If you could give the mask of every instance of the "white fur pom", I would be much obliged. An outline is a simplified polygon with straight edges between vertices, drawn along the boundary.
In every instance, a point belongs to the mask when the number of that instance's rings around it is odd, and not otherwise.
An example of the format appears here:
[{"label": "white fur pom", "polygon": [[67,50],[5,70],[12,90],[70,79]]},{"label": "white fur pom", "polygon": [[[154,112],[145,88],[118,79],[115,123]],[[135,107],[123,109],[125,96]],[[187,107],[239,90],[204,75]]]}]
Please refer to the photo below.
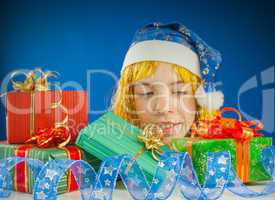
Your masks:
[{"label": "white fur pom", "polygon": [[211,92],[206,93],[202,85],[196,90],[195,96],[199,105],[202,107],[206,108],[212,111],[220,109],[223,105],[224,101],[224,95],[221,91],[217,91]]}]

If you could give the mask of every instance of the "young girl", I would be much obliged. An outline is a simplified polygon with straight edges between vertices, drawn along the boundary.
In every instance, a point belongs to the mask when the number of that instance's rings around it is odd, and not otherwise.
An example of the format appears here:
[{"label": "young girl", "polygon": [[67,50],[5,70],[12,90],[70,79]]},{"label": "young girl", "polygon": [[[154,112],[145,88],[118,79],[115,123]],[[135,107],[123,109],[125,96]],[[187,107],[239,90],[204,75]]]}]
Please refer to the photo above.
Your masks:
[{"label": "young girl", "polygon": [[139,127],[142,128],[149,123],[157,125],[163,130],[164,136],[164,143],[168,144],[173,138],[187,137],[191,135],[191,127],[196,124],[199,118],[208,118],[214,115],[217,110],[223,105],[223,93],[215,91],[214,82],[215,71],[219,68],[221,60],[220,53],[206,45],[198,36],[179,23],[166,24],[154,23],[146,26],[136,32],[134,40],[125,57],[117,90],[112,100],[112,111],[119,116]]}]

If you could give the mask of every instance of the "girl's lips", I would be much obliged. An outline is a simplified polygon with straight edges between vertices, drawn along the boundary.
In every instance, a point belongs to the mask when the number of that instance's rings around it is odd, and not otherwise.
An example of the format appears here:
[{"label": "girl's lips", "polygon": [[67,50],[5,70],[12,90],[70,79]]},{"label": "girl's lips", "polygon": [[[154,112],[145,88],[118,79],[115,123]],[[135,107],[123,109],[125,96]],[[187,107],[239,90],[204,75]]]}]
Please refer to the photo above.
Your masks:
[{"label": "girl's lips", "polygon": [[181,122],[179,123],[160,123],[159,125],[162,130],[163,130],[164,134],[164,135],[169,136],[173,135],[174,134],[179,132],[182,128],[183,123]]}]

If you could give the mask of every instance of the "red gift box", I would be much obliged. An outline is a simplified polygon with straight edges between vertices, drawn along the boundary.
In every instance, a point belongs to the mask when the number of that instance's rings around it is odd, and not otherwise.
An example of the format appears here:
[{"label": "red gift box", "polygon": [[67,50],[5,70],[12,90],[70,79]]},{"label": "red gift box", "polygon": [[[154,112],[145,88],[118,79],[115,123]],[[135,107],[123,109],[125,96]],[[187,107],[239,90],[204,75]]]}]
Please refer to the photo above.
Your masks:
[{"label": "red gift box", "polygon": [[[62,91],[56,90],[50,90],[48,91],[39,91],[31,92],[13,91],[8,93],[6,107],[7,111],[6,116],[6,126],[7,140],[9,144],[20,144],[24,143],[40,130],[46,128],[53,128],[57,122],[62,122],[68,116],[68,126],[69,130],[68,132],[71,136],[70,144],[74,143],[79,132],[83,128],[87,126],[88,122],[88,103],[86,91],[72,90],[66,90]],[[51,106],[55,103],[59,102],[61,100],[61,105],[66,108],[66,112],[59,108],[51,109]]]}]

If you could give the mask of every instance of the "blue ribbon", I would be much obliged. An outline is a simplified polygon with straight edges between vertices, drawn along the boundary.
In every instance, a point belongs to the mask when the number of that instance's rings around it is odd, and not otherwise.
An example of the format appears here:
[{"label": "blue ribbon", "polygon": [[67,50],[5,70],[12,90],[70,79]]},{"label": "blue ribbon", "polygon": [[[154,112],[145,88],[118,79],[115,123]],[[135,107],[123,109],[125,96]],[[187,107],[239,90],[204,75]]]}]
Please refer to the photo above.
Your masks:
[{"label": "blue ribbon", "polygon": [[272,180],[266,185],[262,192],[254,192],[244,185],[236,175],[231,165],[230,153],[226,152],[208,153],[207,168],[204,186],[200,185],[196,176],[189,153],[166,152],[161,157],[151,184],[149,184],[140,166],[134,161],[132,161],[130,155],[122,155],[109,158],[103,161],[97,174],[87,162],[80,160],[75,161],[71,160],[51,160],[43,166],[40,162],[36,160],[14,157],[0,161],[0,197],[8,197],[12,188],[12,179],[9,171],[18,163],[26,161],[30,167],[36,178],[33,195],[35,200],[46,199],[57,199],[57,187],[60,180],[67,170],[71,170],[76,180],[80,190],[82,199],[97,199],[95,200],[111,199],[119,175],[123,183],[134,200],[163,200],[168,198],[172,193],[177,185],[179,186],[182,196],[187,199],[218,199],[222,195],[224,190],[227,189],[238,196],[245,197],[258,197],[267,195],[275,192],[275,145],[262,150],[262,159],[263,165],[268,173],[272,176]]},{"label": "blue ribbon", "polygon": [[12,168],[13,168],[17,165],[26,161],[34,177],[38,177],[39,172],[40,172],[43,165],[43,164],[41,161],[33,159],[27,158],[15,157],[11,157],[0,161],[0,198],[6,198],[10,196],[13,189],[13,177],[12,177],[10,172]]}]

